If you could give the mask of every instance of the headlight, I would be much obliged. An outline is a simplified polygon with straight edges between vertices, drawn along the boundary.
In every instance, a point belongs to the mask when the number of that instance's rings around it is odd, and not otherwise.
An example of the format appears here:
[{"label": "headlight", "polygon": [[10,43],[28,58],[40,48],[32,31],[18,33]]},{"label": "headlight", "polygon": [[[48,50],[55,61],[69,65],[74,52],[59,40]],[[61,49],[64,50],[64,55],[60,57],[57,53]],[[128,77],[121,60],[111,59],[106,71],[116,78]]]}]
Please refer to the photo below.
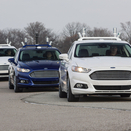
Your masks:
[{"label": "headlight", "polygon": [[72,71],[77,72],[83,73],[87,73],[91,71],[91,69],[87,69],[82,67],[74,66],[72,66]]},{"label": "headlight", "polygon": [[22,72],[29,72],[31,70],[22,68],[17,68],[17,71]]}]

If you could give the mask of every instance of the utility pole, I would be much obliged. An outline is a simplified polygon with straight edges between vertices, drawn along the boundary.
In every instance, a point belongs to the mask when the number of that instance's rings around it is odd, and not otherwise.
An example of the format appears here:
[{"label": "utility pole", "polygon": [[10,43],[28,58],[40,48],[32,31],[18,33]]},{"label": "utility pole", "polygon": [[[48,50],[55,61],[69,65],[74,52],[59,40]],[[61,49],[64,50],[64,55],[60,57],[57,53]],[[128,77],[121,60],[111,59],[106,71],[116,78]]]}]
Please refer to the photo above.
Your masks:
[{"label": "utility pole", "polygon": [[38,44],[38,39],[39,35],[38,37],[38,32],[36,32],[36,44]]}]

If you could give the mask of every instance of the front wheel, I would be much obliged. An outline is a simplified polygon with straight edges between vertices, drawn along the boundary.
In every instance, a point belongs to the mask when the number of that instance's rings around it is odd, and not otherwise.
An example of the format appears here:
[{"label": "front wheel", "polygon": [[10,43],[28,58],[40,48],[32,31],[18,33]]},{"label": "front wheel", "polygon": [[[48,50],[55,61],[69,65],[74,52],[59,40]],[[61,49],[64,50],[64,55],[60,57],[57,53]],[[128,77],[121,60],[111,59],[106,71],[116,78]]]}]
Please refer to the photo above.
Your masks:
[{"label": "front wheel", "polygon": [[66,93],[62,91],[61,86],[59,83],[59,97],[62,98],[66,98],[67,96],[67,94]]},{"label": "front wheel", "polygon": [[70,81],[68,77],[67,80],[67,98],[68,102],[75,102],[79,101],[79,97],[75,97],[72,93],[70,85]]},{"label": "front wheel", "polygon": [[15,93],[19,92],[23,92],[22,91],[19,87],[16,79],[16,76],[14,76],[14,91]]},{"label": "front wheel", "polygon": [[9,85],[9,89],[13,89],[14,87],[12,83],[11,82],[10,73],[9,75],[9,81],[8,79]]}]

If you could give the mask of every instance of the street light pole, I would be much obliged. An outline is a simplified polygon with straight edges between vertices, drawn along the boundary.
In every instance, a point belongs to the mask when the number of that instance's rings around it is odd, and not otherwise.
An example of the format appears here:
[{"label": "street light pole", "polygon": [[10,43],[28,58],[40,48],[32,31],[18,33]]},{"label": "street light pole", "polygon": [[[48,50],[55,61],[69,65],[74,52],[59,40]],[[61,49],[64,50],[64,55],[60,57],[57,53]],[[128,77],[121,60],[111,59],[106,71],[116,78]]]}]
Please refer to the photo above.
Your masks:
[{"label": "street light pole", "polygon": [[36,32],[36,44],[38,44],[38,32]]}]

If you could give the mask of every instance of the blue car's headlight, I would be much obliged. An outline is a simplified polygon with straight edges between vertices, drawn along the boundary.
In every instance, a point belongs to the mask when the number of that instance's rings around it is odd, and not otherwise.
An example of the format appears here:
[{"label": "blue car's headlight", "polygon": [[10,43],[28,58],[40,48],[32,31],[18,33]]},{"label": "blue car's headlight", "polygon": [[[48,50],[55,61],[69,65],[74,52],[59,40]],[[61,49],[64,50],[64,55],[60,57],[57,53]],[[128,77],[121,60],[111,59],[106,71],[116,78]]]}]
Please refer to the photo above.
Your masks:
[{"label": "blue car's headlight", "polygon": [[21,68],[17,68],[17,71],[22,72],[30,72],[30,70],[28,69]]},{"label": "blue car's headlight", "polygon": [[91,69],[89,69],[81,67],[76,66],[72,66],[72,71],[77,72],[83,73],[87,73],[91,71]]}]

